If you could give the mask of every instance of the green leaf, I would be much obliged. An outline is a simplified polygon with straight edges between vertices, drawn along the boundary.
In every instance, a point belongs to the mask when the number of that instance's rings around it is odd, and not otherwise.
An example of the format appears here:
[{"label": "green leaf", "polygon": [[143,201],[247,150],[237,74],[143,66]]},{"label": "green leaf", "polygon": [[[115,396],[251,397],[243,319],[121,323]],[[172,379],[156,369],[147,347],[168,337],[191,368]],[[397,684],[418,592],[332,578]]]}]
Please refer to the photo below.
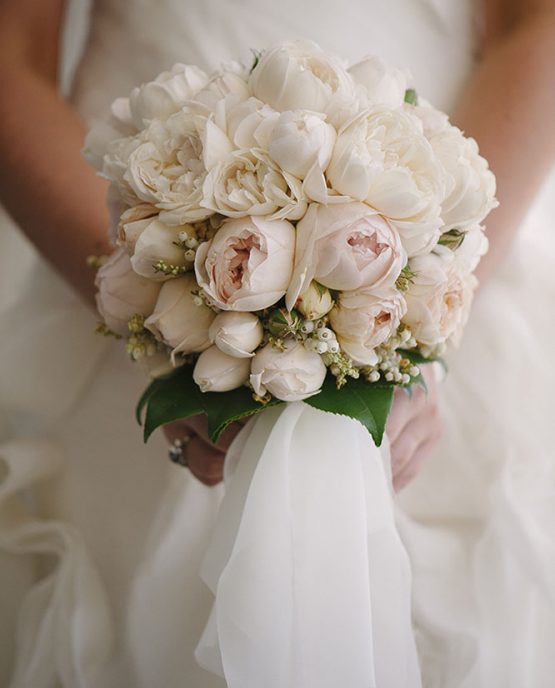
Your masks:
[{"label": "green leaf", "polygon": [[392,405],[394,390],[394,385],[371,384],[362,379],[354,380],[349,380],[347,384],[339,390],[336,387],[334,378],[328,375],[320,393],[306,399],[305,403],[321,410],[350,417],[360,421],[371,435],[376,445],[381,445],[387,419]]},{"label": "green leaf", "polygon": [[171,375],[153,382],[141,400],[146,409],[144,424],[144,438],[146,442],[154,430],[158,427],[169,422],[204,413],[204,408],[199,398],[200,392],[192,377],[192,366],[182,366]]},{"label": "green leaf", "polygon": [[251,416],[264,410],[265,408],[283,403],[278,400],[273,400],[264,405],[254,400],[252,393],[244,387],[225,393],[202,393],[192,378],[193,367],[184,365],[170,375],[153,381],[141,397],[136,410],[137,418],[140,424],[146,408],[144,423],[144,437],[145,443],[155,429],[167,423],[200,414],[206,414],[208,419],[208,433],[215,443],[223,431],[230,423]]},{"label": "green leaf", "polygon": [[273,398],[269,403],[263,404],[255,400],[251,391],[245,387],[240,388],[224,393],[205,393],[199,392],[208,421],[208,431],[211,438],[215,443],[228,425],[238,420],[244,419],[261,412],[268,408],[286,403]]},{"label": "green leaf", "polygon": [[417,105],[418,103],[418,97],[417,93],[415,89],[406,89],[404,99],[405,103],[412,105]]}]

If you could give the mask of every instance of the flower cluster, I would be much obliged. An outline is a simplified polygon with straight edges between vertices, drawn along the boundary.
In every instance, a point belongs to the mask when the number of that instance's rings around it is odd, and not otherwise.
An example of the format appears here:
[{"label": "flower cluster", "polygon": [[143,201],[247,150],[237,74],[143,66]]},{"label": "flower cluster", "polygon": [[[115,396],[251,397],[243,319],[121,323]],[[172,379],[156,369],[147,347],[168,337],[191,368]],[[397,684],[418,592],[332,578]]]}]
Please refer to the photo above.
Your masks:
[{"label": "flower cluster", "polygon": [[194,66],[180,64],[113,103],[110,120],[90,133],[84,153],[110,183],[111,238],[118,247],[97,273],[98,305],[105,329],[125,338],[132,357],[148,362],[150,370],[159,375],[186,361],[195,363],[194,378],[201,390],[225,392],[246,384],[261,403],[272,397],[291,402],[318,393],[328,373],[342,386],[349,377],[405,385],[420,373],[407,352],[433,357],[460,340],[476,284],[473,272],[487,245],[481,223],[495,204],[495,180],[475,142],[449,123],[447,117],[416,97],[406,72],[388,67],[378,58],[368,57],[350,68],[309,41],[285,42],[262,53],[252,71],[234,62],[209,76]]}]

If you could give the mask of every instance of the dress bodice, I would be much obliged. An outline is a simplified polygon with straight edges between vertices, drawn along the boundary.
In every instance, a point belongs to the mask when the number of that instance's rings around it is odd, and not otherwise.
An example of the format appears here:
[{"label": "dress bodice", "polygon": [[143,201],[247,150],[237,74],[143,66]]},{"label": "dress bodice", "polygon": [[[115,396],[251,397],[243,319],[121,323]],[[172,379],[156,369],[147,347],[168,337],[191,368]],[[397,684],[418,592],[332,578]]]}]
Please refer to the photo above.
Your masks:
[{"label": "dress bodice", "polygon": [[417,89],[438,107],[448,109],[452,108],[472,66],[475,43],[474,0],[354,0],[342,5],[333,0],[279,0],[188,0],[98,0],[93,4],[88,45],[77,75],[73,99],[88,120],[101,115],[115,97],[126,94],[134,85],[150,79],[177,61],[196,64],[207,70],[217,68],[222,61],[238,58],[248,64],[252,59],[251,49],[264,48],[282,39],[307,37],[352,63],[367,54],[377,54],[392,64],[411,69]]}]

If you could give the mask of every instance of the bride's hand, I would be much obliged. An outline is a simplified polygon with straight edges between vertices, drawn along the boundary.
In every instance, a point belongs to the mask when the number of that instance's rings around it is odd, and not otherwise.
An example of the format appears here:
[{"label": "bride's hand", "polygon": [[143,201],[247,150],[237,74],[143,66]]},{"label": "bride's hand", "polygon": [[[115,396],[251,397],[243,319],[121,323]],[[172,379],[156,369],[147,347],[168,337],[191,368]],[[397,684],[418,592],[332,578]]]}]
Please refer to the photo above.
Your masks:
[{"label": "bride's hand", "polygon": [[188,419],[167,424],[163,429],[166,437],[171,444],[176,440],[187,440],[183,447],[183,462],[191,471],[196,478],[206,485],[211,486],[218,484],[223,478],[223,466],[226,453],[231,443],[244,423],[239,422],[232,423],[222,434],[217,444],[212,443],[207,432],[207,422],[205,416],[196,416]]},{"label": "bride's hand", "polygon": [[395,490],[399,491],[414,478],[437,443],[441,435],[442,427],[439,411],[438,398],[438,385],[434,369],[431,365],[423,365],[422,371],[428,390],[427,394],[421,387],[414,386],[412,396],[407,395],[403,389],[396,389],[393,407],[387,423],[386,432],[390,441],[393,484]]}]

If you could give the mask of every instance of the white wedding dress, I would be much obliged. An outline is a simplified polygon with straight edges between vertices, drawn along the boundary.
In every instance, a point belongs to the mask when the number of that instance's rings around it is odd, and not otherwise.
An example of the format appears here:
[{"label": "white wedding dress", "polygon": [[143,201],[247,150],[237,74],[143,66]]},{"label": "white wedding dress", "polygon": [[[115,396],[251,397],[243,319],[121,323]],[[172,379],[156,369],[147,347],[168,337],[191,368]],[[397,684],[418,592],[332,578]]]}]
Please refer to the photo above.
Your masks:
[{"label": "white wedding dress", "polygon": [[[202,669],[193,655],[209,617],[213,596],[199,575],[223,494],[223,487],[207,488],[166,459],[167,447],[160,436],[144,447],[132,411],[145,382],[118,345],[93,336],[95,317],[45,264],[5,218],[0,237],[0,681],[12,688],[223,688],[222,679]],[[413,618],[425,688],[549,688],[555,681],[555,654],[551,649],[555,628],[555,454],[551,445],[554,322],[552,318],[555,198],[547,186],[504,265],[480,294],[461,350],[452,356],[445,391],[445,441],[411,487],[397,501],[398,524],[411,561],[414,587]],[[418,91],[439,107],[451,110],[472,68],[479,21],[471,0],[356,0],[339,7],[335,1],[202,0],[98,0],[91,10],[90,33],[71,96],[88,122],[101,117],[112,100],[177,61],[197,63],[208,70],[234,55],[249,61],[250,49],[302,35],[353,61],[370,52],[412,70]],[[395,664],[397,638],[377,653],[377,662]],[[372,684],[356,683],[349,664],[341,682],[349,688]],[[319,531],[321,546],[334,524],[325,522]],[[278,606],[262,593],[263,602],[277,615]]]}]

